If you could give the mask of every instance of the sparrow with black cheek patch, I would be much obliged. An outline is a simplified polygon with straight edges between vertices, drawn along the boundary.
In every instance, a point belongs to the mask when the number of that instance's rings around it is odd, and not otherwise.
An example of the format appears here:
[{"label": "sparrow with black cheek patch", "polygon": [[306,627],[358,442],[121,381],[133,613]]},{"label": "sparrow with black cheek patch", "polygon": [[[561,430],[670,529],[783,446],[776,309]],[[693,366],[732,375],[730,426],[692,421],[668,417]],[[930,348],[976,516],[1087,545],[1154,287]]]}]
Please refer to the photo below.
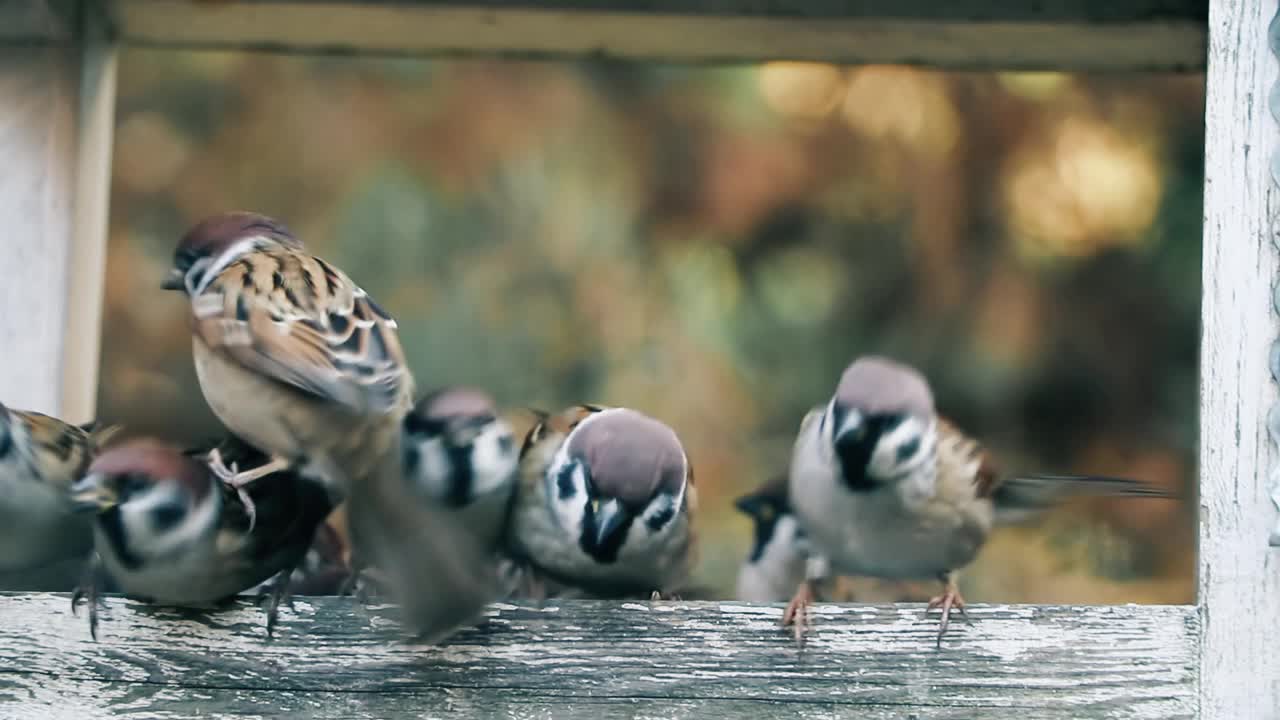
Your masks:
[{"label": "sparrow with black cheek patch", "polygon": [[[257,509],[257,523],[252,533],[246,508],[235,491],[223,484],[208,465],[207,450],[184,451],[154,440],[142,439],[116,445],[100,455],[71,489],[71,498],[84,510],[94,512],[94,556],[84,585],[72,596],[73,611],[80,597],[89,597],[91,634],[96,638],[99,571],[104,571],[126,595],[152,603],[175,606],[203,606],[223,602],[268,578],[276,578],[267,612],[267,634],[273,633],[277,607],[287,591],[290,574],[302,561],[317,528],[334,506],[321,484],[291,471],[280,471],[247,488]],[[243,463],[265,463],[265,455],[232,437],[216,447],[224,458]]]},{"label": "sparrow with black cheek patch", "polygon": [[751,550],[741,566],[736,583],[736,599],[758,603],[783,602],[789,600],[797,587],[805,578],[806,559],[808,555],[807,541],[786,497],[786,477],[782,476],[774,479],[753,493],[737,498],[735,507],[750,518],[753,524],[753,536]]},{"label": "sparrow with black cheek patch", "polygon": [[64,560],[83,558],[92,546],[92,534],[90,521],[76,513],[67,492],[118,427],[97,428],[92,424],[81,427],[38,413],[7,408],[0,403],[0,572],[30,570]]},{"label": "sparrow with black cheek patch", "polygon": [[[483,391],[466,387],[448,387],[425,395],[404,419],[402,440],[404,481],[410,497],[449,514],[486,549],[492,552],[499,551],[515,483],[518,452],[510,425],[498,415],[494,401]],[[357,581],[358,570],[351,576],[351,585]]]},{"label": "sparrow with black cheek patch", "polygon": [[404,470],[407,483],[426,499],[458,513],[464,526],[479,536],[487,546],[497,549],[501,540],[514,487],[519,454],[510,425],[498,415],[494,402],[487,394],[473,388],[448,388],[426,395],[406,417],[404,423]]},{"label": "sparrow with black cheek patch", "polygon": [[259,214],[232,211],[205,219],[186,233],[177,247],[171,272],[162,287],[183,292],[190,298],[194,361],[202,392],[216,416],[236,435],[270,455],[269,461],[256,468],[230,468],[215,453],[213,469],[241,495],[252,522],[255,515],[251,494],[242,491],[253,480],[304,462],[308,477],[320,477],[335,500],[342,498],[351,485],[379,471],[398,474],[399,458],[392,449],[402,419],[412,405],[413,380],[405,362],[394,319],[338,268],[311,254],[280,222]]},{"label": "sparrow with black cheek patch", "polygon": [[640,594],[670,595],[687,580],[693,560],[692,513],[696,498],[691,466],[675,433],[668,426],[635,410],[581,404],[557,415],[544,414],[526,436],[521,452],[519,483],[507,540],[512,556],[538,575],[600,597],[619,597]]},{"label": "sparrow with black cheek patch", "polygon": [[985,449],[935,412],[933,395],[925,378],[913,368],[883,357],[862,357],[847,367],[830,402],[805,416],[793,449],[788,492],[793,509],[810,540],[812,553],[807,570],[809,580],[801,583],[784,616],[784,624],[796,623],[797,637],[802,637],[815,580],[831,572],[891,579],[939,579],[944,592],[930,601],[929,610],[940,606],[939,647],[953,607],[963,612],[964,604],[956,584],[956,572],[973,561],[995,524],[1020,520],[1069,495],[1172,497],[1166,492],[1134,480],[1102,477],[1046,475],[1002,478]]}]

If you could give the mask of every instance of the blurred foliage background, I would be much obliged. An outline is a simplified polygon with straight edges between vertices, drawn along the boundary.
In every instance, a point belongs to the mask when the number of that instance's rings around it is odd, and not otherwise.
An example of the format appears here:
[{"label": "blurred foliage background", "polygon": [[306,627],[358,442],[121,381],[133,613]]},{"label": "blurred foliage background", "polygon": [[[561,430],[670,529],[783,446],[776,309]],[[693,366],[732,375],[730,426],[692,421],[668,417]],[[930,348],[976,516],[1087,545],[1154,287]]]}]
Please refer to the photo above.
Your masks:
[{"label": "blurred foliage background", "polygon": [[[785,468],[794,431],[807,408],[826,399],[845,364],[858,353],[886,353],[922,367],[934,383],[940,409],[997,450],[1009,470],[1124,474],[1184,492],[1183,501],[1093,501],[1065,508],[1031,527],[1000,531],[962,581],[970,600],[1016,602],[1190,602],[1194,589],[1203,75],[963,74],[898,67],[782,63],[724,68],[504,61],[364,59],[129,49],[121,62],[99,415],[137,432],[190,441],[220,432],[193,375],[184,299],[157,288],[180,233],[209,212],[249,208],[283,218],[316,253],[340,265],[396,315],[420,388],[466,382],[489,388],[504,404],[552,407],[585,400],[633,406],[663,419],[679,432],[698,471],[702,548],[699,584],[725,598],[748,545],[748,524],[730,501]],[[923,598],[934,586],[852,584],[858,599]]]}]

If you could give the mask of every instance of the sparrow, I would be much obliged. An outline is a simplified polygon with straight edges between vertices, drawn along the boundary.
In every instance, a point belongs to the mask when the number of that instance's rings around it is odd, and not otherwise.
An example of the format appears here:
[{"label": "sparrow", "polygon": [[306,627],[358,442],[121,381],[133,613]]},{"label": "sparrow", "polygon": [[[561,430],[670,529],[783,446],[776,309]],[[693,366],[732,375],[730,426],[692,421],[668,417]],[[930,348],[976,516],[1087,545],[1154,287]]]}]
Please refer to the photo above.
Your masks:
[{"label": "sparrow", "polygon": [[751,548],[738,573],[735,597],[740,600],[756,603],[786,602],[805,577],[806,560],[808,556],[808,541],[786,498],[787,478],[785,474],[771,480],[755,492],[739,497],[735,502],[735,508],[750,518],[753,524],[753,536]]},{"label": "sparrow", "polygon": [[94,547],[85,578],[72,597],[73,612],[81,597],[88,597],[91,635],[96,639],[98,593],[104,571],[124,595],[159,605],[200,607],[223,602],[269,578],[275,578],[267,610],[267,633],[273,634],[279,602],[286,596],[290,575],[302,562],[318,527],[334,507],[322,484],[292,471],[279,471],[247,489],[259,513],[254,531],[238,491],[222,483],[210,465],[212,449],[235,462],[264,463],[264,454],[232,436],[211,449],[184,450],[148,437],[115,445],[96,458],[82,478],[70,488],[70,496],[78,508],[92,514]]},{"label": "sparrow", "polygon": [[211,459],[214,472],[238,492],[253,526],[256,516],[252,495],[243,489],[255,480],[305,462],[307,477],[316,477],[337,501],[344,497],[350,486],[375,472],[398,473],[399,460],[391,446],[412,403],[414,382],[406,363],[395,320],[338,268],[309,252],[280,221],[252,212],[228,212],[203,219],[180,238],[164,288],[185,293],[190,300],[194,362],[201,389],[214,414],[237,436],[268,454],[268,460],[256,468],[231,467],[215,452]]},{"label": "sparrow", "polygon": [[422,499],[457,513],[468,530],[478,535],[486,546],[497,550],[500,545],[514,488],[519,455],[511,427],[498,413],[492,399],[482,391],[473,388],[455,387],[438,390],[422,398],[404,420],[403,461],[406,482]]},{"label": "sparrow", "polygon": [[[511,427],[498,413],[491,397],[481,390],[467,387],[445,387],[432,392],[421,398],[403,421],[402,448],[404,481],[409,497],[456,517],[460,525],[486,549],[495,553],[500,550],[515,483],[518,453]],[[348,588],[356,583],[364,568],[358,568],[350,578]]]},{"label": "sparrow", "polygon": [[555,415],[543,412],[525,437],[520,454],[519,482],[507,536],[510,555],[528,569],[532,595],[539,595],[542,578],[600,597],[622,597],[640,594],[656,597],[669,596],[685,582],[692,566],[694,542],[692,519],[696,498],[691,465],[675,432],[663,423],[632,409],[580,404]]},{"label": "sparrow", "polygon": [[92,531],[89,521],[75,512],[68,491],[107,441],[119,430],[119,426],[99,427],[93,423],[77,426],[44,414],[7,408],[0,403],[0,572],[28,570],[64,560],[82,559],[92,546]]},{"label": "sparrow", "polygon": [[863,356],[847,367],[827,405],[811,410],[803,420],[792,451],[787,494],[812,547],[805,575],[783,616],[783,625],[795,624],[797,639],[802,641],[815,581],[832,572],[889,579],[939,579],[944,591],[929,602],[926,612],[941,608],[937,643],[940,648],[953,607],[963,614],[964,602],[957,586],[957,572],[975,558],[995,525],[1022,521],[1070,495],[1172,497],[1169,493],[1134,480],[1094,476],[1038,475],[1010,477],[999,472],[989,452],[936,412],[931,388],[921,372],[885,357]]}]

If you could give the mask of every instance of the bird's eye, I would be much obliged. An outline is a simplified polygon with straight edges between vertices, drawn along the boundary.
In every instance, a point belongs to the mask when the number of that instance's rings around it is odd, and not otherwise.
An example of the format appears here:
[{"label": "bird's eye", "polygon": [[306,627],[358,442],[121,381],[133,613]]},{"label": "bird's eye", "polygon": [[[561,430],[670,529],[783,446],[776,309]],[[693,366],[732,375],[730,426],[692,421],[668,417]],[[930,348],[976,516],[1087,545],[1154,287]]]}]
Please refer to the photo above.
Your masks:
[{"label": "bird's eye", "polygon": [[179,523],[185,514],[185,509],[180,505],[176,503],[165,503],[154,508],[151,513],[153,526],[156,531],[166,531]]}]

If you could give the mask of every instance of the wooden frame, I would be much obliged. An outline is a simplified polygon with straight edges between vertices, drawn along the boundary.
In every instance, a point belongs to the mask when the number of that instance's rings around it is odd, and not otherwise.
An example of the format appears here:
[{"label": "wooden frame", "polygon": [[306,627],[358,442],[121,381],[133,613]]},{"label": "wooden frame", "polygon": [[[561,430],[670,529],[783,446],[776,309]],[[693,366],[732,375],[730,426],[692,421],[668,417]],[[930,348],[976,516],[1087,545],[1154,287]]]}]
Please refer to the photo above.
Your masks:
[{"label": "wooden frame", "polygon": [[[958,68],[1113,70],[1205,69],[1207,78],[1201,404],[1199,597],[1196,606],[1059,607],[975,607],[975,626],[958,625],[953,650],[933,652],[914,607],[823,606],[819,636],[804,661],[769,628],[779,608],[718,604],[564,604],[559,610],[498,607],[487,631],[470,631],[443,650],[394,643],[378,621],[335,599],[304,603],[284,616],[281,640],[267,645],[258,619],[244,611],[158,623],[164,612],[113,600],[102,644],[91,644],[59,596],[0,596],[0,697],[75,709],[76,717],[95,717],[126,708],[143,683],[157,692],[145,711],[189,715],[204,705],[182,679],[204,643],[262,662],[289,680],[282,689],[248,662],[200,665],[200,691],[232,712],[264,704],[325,716],[382,716],[402,710],[464,710],[525,716],[596,714],[601,706],[647,716],[737,714],[784,707],[808,718],[853,711],[860,717],[995,717],[1017,708],[1033,717],[1267,718],[1280,711],[1280,528],[1279,409],[1274,380],[1280,378],[1276,280],[1277,140],[1277,0],[1213,0],[1208,4],[1191,0],[958,0],[946,4],[920,0],[471,0],[218,0],[0,0],[0,145],[7,163],[0,175],[0,239],[0,346],[5,347],[0,399],[84,421],[93,414],[114,94],[115,48],[122,44],[324,52],[549,54],[702,61],[813,58],[850,62],[911,62]],[[553,699],[562,695],[586,703],[572,713]],[[790,694],[765,696],[750,685]]]}]

